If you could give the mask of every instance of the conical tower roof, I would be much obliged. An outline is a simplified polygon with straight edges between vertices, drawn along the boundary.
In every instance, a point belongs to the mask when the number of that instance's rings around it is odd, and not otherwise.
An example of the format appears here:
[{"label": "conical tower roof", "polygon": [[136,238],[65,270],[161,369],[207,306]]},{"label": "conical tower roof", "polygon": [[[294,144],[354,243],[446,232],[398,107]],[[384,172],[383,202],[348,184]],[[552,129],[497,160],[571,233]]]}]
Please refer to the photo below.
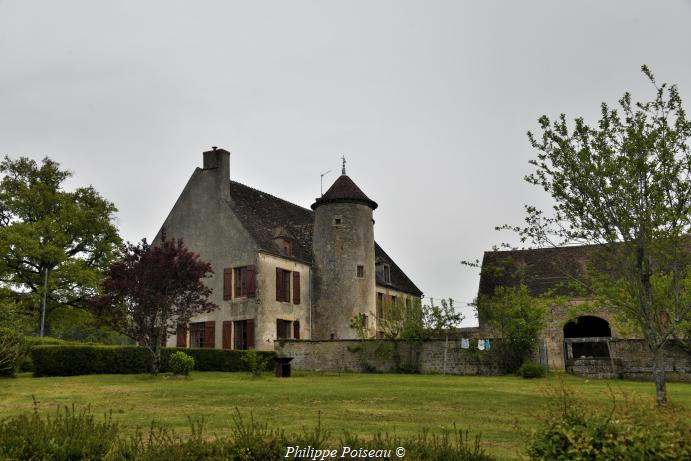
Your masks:
[{"label": "conical tower roof", "polygon": [[377,208],[378,204],[366,196],[365,193],[346,175],[344,174],[339,177],[327,191],[310,206],[314,210],[321,205],[329,203],[357,203],[366,205],[373,210]]}]

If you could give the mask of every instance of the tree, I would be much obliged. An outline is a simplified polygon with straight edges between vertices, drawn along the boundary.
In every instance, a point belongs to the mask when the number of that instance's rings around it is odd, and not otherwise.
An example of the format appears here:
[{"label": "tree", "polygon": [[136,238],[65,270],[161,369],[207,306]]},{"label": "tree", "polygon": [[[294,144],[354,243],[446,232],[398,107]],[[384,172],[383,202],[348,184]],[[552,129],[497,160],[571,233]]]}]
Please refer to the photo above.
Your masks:
[{"label": "tree", "polygon": [[160,244],[153,246],[144,239],[136,245],[128,242],[120,260],[111,265],[101,286],[103,294],[93,299],[91,305],[96,315],[116,331],[135,340],[152,353],[152,373],[157,374],[160,369],[160,353],[162,344],[168,336],[176,334],[179,325],[186,325],[193,315],[214,311],[219,306],[207,300],[212,291],[202,281],[213,272],[210,264],[199,259],[199,255],[189,251],[181,240],[167,240],[164,232]]},{"label": "tree", "polygon": [[635,325],[641,333],[654,357],[654,371],[657,404],[666,403],[666,383],[662,350],[669,340],[688,328],[691,311],[690,287],[691,239],[691,157],[689,149],[691,125],[686,116],[676,85],[658,84],[648,68],[643,66],[642,71],[655,88],[655,97],[650,101],[634,103],[628,92],[619,101],[620,112],[603,103],[597,126],[588,126],[582,118],[576,118],[572,129],[563,114],[553,122],[545,115],[539,119],[541,137],[528,132],[531,145],[538,151],[537,158],[530,162],[536,169],[524,179],[531,184],[542,187],[554,200],[553,214],[548,216],[533,206],[527,206],[526,227],[516,227],[523,240],[540,247],[579,244],[593,245],[601,264],[590,264],[587,277],[578,281],[598,304],[616,309],[621,318]]},{"label": "tree", "polygon": [[479,295],[477,302],[477,309],[486,324],[502,340],[495,345],[502,360],[502,367],[508,372],[515,372],[526,361],[537,346],[539,337],[546,324],[546,305],[545,300],[531,296],[525,284],[521,284],[517,286],[500,286],[495,288],[494,292],[491,296]]},{"label": "tree", "polygon": [[95,295],[104,271],[113,260],[121,241],[113,221],[113,215],[117,210],[113,204],[101,197],[93,187],[80,187],[71,192],[63,190],[63,183],[71,176],[70,172],[60,169],[59,164],[45,157],[40,165],[25,156],[13,161],[7,155],[0,164],[0,171],[3,175],[0,185],[0,287],[10,291],[13,298],[24,298],[37,314],[43,295],[46,270],[48,275],[47,307],[49,311],[60,306],[84,308],[88,299]]}]

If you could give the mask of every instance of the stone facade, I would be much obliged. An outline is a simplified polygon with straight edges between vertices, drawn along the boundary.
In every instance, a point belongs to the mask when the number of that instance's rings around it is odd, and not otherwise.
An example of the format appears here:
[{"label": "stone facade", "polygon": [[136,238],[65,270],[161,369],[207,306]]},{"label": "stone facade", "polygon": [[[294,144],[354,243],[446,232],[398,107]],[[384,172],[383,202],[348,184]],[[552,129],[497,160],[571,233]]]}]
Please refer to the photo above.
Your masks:
[{"label": "stone facade", "polygon": [[294,369],[300,371],[359,372],[394,372],[401,369],[423,373],[443,373],[459,375],[497,375],[502,373],[494,350],[480,351],[476,348],[477,341],[472,342],[470,349],[462,349],[460,340],[438,340],[417,342],[378,340],[292,341],[276,341],[274,350],[281,356],[294,358],[291,364]]},{"label": "stone facade", "polygon": [[[361,313],[367,315],[375,310],[375,275],[374,236],[372,208],[364,204],[336,202],[323,204],[315,208],[315,217],[313,245],[315,276],[314,280],[315,308],[313,339],[356,339],[355,331],[349,327],[351,319]],[[370,322],[371,334],[374,334],[374,322]],[[358,266],[362,266],[362,275],[358,276]]]},{"label": "stone facade", "polygon": [[[391,279],[380,290],[395,289],[408,296],[419,300],[422,293],[374,240],[372,211],[378,206],[360,190],[344,172],[324,195],[316,200],[312,211],[252,188],[230,180],[230,153],[221,148],[203,153],[203,167],[194,171],[153,242],[159,244],[164,230],[167,238],[182,239],[187,247],[212,265],[213,274],[204,281],[213,290],[210,300],[220,307],[217,311],[192,317],[190,324],[179,329],[178,335],[167,338],[166,346],[250,348],[271,350],[277,338],[352,338],[355,334],[350,327],[351,320],[356,314],[374,312],[379,283],[375,261],[383,261],[390,269]],[[373,335],[377,325],[372,321],[371,327]],[[239,275],[235,270],[244,270],[246,275]]]}]

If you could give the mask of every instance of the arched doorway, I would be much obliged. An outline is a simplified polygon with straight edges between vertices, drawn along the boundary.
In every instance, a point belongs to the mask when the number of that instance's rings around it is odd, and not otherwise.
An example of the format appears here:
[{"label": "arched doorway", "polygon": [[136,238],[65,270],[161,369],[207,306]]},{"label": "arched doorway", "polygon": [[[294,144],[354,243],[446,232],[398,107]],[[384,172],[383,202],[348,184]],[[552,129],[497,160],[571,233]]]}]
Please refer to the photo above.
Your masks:
[{"label": "arched doorway", "polygon": [[590,357],[597,358],[610,357],[608,345],[608,341],[611,336],[611,330],[608,321],[599,317],[586,315],[566,323],[563,328],[565,343],[570,349],[567,354],[570,358],[583,358]]}]

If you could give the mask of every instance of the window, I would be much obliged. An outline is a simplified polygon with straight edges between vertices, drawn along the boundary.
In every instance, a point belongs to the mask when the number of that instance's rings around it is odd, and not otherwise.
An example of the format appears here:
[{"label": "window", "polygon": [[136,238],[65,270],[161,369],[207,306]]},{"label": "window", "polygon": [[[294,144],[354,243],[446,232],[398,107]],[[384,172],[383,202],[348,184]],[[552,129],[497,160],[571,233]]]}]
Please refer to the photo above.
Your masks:
[{"label": "window", "polygon": [[290,300],[290,276],[291,272],[280,268],[276,268],[276,301],[289,302]]},{"label": "window", "polygon": [[342,216],[338,215],[334,217],[333,221],[333,225],[341,225],[343,221]]},{"label": "window", "polygon": [[277,323],[276,338],[279,339],[291,339],[291,332],[292,322],[287,320],[277,319]]},{"label": "window", "polygon": [[215,348],[215,321],[208,321],[206,322],[189,323],[190,343],[190,348]]},{"label": "window", "polygon": [[237,267],[233,269],[233,275],[234,285],[233,298],[254,297],[256,292],[255,283],[255,273],[256,271],[255,266],[245,266],[241,267]]},{"label": "window", "polygon": [[378,319],[383,319],[383,310],[384,298],[384,294],[382,293],[377,292],[376,297],[376,314]]},{"label": "window", "polygon": [[289,239],[283,239],[282,242],[282,253],[288,256],[292,256],[293,254],[293,248],[292,241]]},{"label": "window", "polygon": [[390,283],[391,281],[390,267],[388,264],[384,264],[383,267],[383,278],[386,283]]},{"label": "window", "polygon": [[393,306],[397,305],[398,298],[396,297],[398,296],[391,296],[391,305]]},{"label": "window", "polygon": [[364,266],[362,265],[358,265],[357,268],[357,277],[360,278],[364,278]]},{"label": "window", "polygon": [[245,350],[254,348],[254,322],[253,318],[248,320],[233,321],[234,325],[233,338],[234,336],[234,349]]}]

